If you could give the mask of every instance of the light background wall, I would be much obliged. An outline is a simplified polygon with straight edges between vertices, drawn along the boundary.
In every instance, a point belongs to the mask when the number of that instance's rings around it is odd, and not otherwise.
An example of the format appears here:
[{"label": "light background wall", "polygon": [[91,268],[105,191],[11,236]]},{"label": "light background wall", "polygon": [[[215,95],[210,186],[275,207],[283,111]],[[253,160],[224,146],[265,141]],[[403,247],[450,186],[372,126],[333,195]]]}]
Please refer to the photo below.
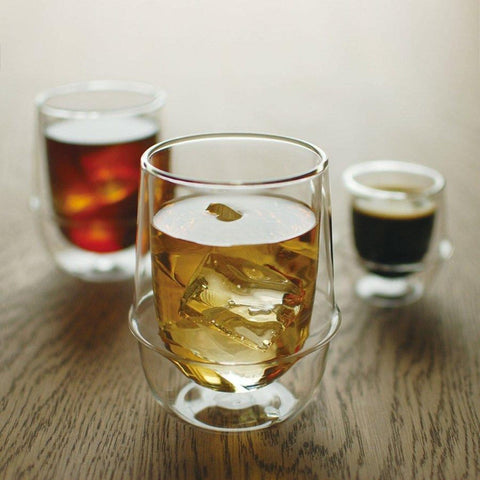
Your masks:
[{"label": "light background wall", "polygon": [[363,160],[388,157],[420,162],[434,167],[440,155],[451,159],[448,175],[455,179],[455,165],[477,162],[480,149],[479,0],[319,0],[315,1],[257,0],[224,1],[214,0],[86,0],[79,2],[60,0],[2,0],[0,9],[0,171],[4,183],[9,176],[30,172],[34,114],[32,102],[37,91],[66,82],[104,78],[140,80],[163,86],[169,94],[164,118],[165,136],[217,130],[255,130],[296,136],[316,143],[327,151],[331,160],[333,196],[340,190],[340,171],[349,164]]}]

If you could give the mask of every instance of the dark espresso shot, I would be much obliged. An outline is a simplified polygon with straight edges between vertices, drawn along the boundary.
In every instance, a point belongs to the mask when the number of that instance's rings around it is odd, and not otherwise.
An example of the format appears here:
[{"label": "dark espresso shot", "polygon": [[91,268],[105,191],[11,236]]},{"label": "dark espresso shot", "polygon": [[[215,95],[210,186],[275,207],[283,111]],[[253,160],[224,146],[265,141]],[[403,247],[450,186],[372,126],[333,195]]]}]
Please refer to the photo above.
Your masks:
[{"label": "dark espresso shot", "polygon": [[[409,271],[408,266],[422,261],[428,250],[433,228],[435,216],[435,208],[419,208],[417,213],[411,202],[408,209],[401,211],[388,212],[386,208],[374,208],[370,209],[354,205],[352,211],[352,217],[355,246],[360,257],[366,262],[366,266],[370,272],[385,277],[399,277],[408,275],[414,272],[414,267]],[[395,267],[406,266],[406,270],[395,271]],[[386,268],[375,268],[375,264],[385,266]],[[388,267],[393,267],[390,272]]]}]

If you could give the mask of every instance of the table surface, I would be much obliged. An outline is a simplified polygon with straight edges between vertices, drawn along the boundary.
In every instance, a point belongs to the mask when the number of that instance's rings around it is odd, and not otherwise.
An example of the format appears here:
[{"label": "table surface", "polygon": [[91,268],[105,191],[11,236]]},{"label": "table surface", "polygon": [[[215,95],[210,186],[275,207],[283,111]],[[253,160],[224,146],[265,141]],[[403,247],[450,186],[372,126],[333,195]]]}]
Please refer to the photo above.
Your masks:
[{"label": "table surface", "polygon": [[[231,6],[213,14],[220,2],[200,8],[192,1],[169,6],[141,1],[136,9],[121,13],[110,0],[99,6],[94,19],[76,5],[71,11],[58,2],[33,6],[28,15],[6,0],[0,18],[10,18],[2,41],[0,135],[1,274],[0,349],[0,477],[7,479],[138,479],[395,479],[480,479],[480,258],[479,119],[478,32],[475,2],[467,1],[433,10],[429,2],[417,2],[414,12],[403,4],[389,13],[376,1],[376,14],[353,5],[345,17],[338,6],[310,2],[292,13],[284,1],[273,12],[255,2],[245,2],[245,12]],[[293,135],[316,143],[329,152],[334,224],[337,245],[345,241],[346,197],[339,178],[346,166],[365,159],[388,157],[420,162],[438,169],[446,176],[448,227],[456,251],[424,298],[409,307],[387,310],[366,306],[352,291],[352,266],[341,250],[336,251],[336,294],[343,316],[342,328],[331,344],[325,376],[313,400],[298,417],[266,430],[247,433],[219,434],[196,429],[166,414],[150,394],[141,369],[136,343],[128,328],[127,315],[132,297],[132,283],[88,284],[57,271],[42,246],[27,208],[34,119],[32,97],[42,88],[75,80],[104,77],[138,79],[164,85],[170,94],[164,118],[165,136],[212,130],[251,130]],[[161,32],[154,18],[160,13],[167,19]],[[264,30],[261,18],[269,18],[270,29]],[[103,28],[110,7],[113,21]]]}]

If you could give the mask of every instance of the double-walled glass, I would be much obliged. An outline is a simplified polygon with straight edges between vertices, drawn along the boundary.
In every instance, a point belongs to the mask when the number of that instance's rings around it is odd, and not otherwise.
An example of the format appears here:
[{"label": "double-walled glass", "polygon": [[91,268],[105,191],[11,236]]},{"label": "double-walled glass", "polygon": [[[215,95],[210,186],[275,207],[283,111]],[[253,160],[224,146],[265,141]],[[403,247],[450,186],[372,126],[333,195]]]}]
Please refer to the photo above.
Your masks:
[{"label": "double-walled glass", "polygon": [[140,83],[115,81],[93,81],[62,86],[40,94],[36,98],[38,128],[34,175],[34,187],[31,204],[47,247],[57,265],[63,270],[82,279],[93,281],[106,281],[122,279],[133,275],[135,262],[134,246],[136,231],[136,219],[140,173],[140,159],[143,152],[161,139],[160,114],[165,98],[164,92],[152,86]]},{"label": "double-walled glass", "polygon": [[134,303],[130,315],[130,327],[139,343],[141,360],[146,378],[156,400],[167,409],[192,424],[212,430],[235,431],[262,428],[284,420],[299,411],[311,397],[323,374],[329,342],[339,327],[340,319],[334,296],[330,204],[327,159],[324,153],[313,145],[298,140],[262,134],[206,134],[170,140],[152,147],[143,155],[138,229]]},{"label": "double-walled glass", "polygon": [[382,160],[357,164],[344,171],[344,183],[351,196],[350,206],[352,238],[357,258],[362,270],[360,277],[356,281],[355,289],[358,295],[368,302],[381,307],[395,307],[412,303],[420,298],[438,270],[438,266],[452,254],[452,247],[446,235],[444,195],[446,182],[444,178],[438,171],[418,164],[389,160]]}]

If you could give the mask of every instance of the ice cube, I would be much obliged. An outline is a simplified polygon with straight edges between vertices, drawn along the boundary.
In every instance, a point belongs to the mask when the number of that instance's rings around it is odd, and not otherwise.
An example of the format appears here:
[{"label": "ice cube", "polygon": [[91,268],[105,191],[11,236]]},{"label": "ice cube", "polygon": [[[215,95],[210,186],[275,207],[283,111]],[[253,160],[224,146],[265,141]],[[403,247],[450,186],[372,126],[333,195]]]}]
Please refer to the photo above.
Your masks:
[{"label": "ice cube", "polygon": [[96,208],[94,193],[89,187],[88,185],[74,185],[67,188],[57,194],[54,199],[56,211],[60,214],[69,216],[87,214],[91,213]]},{"label": "ice cube", "polygon": [[290,278],[271,266],[256,264],[246,259],[227,256],[215,253],[207,255],[202,265],[198,268],[186,288],[180,304],[179,314],[193,321],[193,322],[213,328],[250,348],[265,350],[269,348],[278,336],[296,319],[302,307],[304,292],[298,280]]}]

